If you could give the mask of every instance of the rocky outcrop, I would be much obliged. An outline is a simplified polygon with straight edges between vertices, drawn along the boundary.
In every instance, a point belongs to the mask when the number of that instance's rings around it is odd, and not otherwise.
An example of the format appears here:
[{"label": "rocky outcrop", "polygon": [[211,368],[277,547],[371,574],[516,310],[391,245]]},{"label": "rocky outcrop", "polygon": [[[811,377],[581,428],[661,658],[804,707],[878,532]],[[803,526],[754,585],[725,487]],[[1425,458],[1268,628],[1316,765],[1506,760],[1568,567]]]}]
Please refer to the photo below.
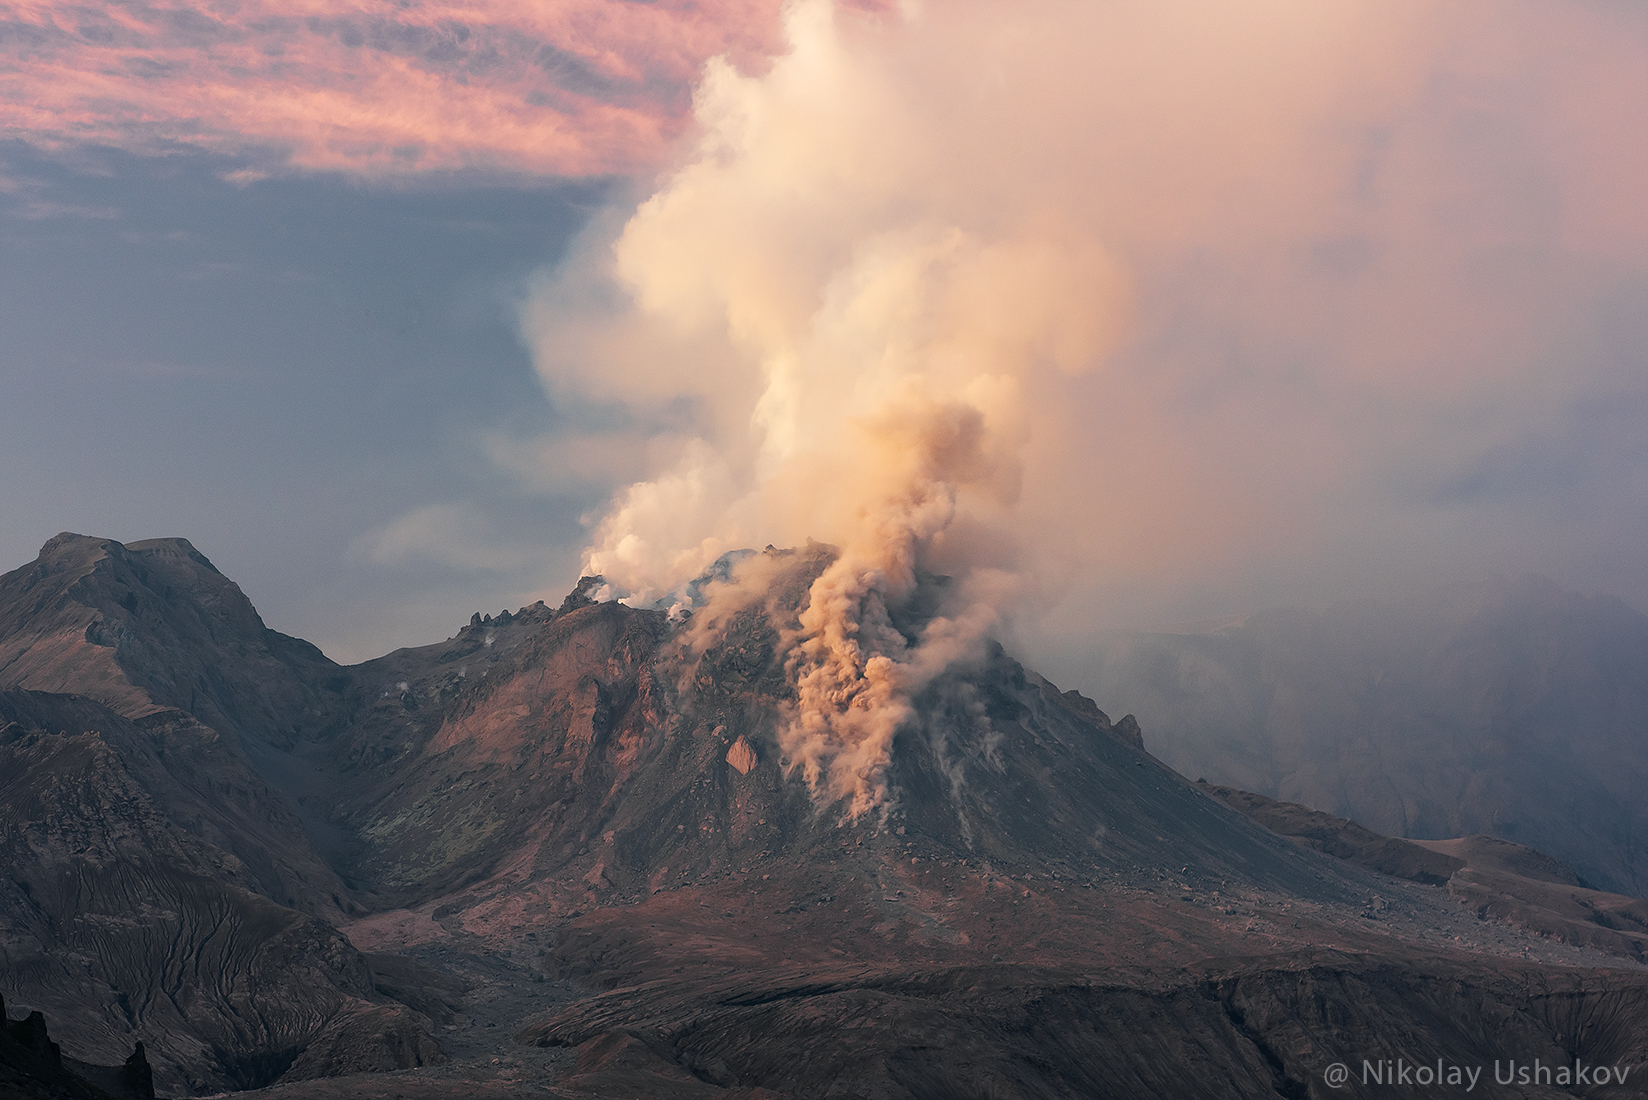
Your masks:
[{"label": "rocky outcrop", "polygon": [[0,997],[0,1096],[13,1100],[155,1100],[152,1075],[141,1041],[122,1065],[108,1066],[82,1062],[62,1056],[60,1045],[51,1039],[43,1013],[37,1010],[14,1022],[7,1014],[4,999]]},{"label": "rocky outcrop", "polygon": [[156,1094],[153,1082],[153,1071],[147,1059],[143,1043],[139,1041],[125,1062],[116,1066],[104,1066],[65,1058],[65,1065],[77,1076],[119,1100],[155,1100]]},{"label": "rocky outcrop", "polygon": [[1095,702],[1074,689],[1057,694],[1058,701],[1080,717],[1137,749],[1144,750],[1142,730],[1134,715],[1128,714],[1114,724]]}]

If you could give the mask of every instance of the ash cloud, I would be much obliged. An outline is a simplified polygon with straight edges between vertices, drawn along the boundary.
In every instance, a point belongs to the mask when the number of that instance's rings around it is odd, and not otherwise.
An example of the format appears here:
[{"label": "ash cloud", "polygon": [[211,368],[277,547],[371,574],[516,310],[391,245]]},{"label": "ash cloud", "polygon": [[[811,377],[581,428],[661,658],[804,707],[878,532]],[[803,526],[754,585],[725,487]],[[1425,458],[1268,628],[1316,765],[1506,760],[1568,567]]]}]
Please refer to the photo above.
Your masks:
[{"label": "ash cloud", "polygon": [[[1617,138],[1648,123],[1648,19],[1615,5],[1308,3],[1097,5],[1064,2],[907,4],[894,13],[843,11],[816,0],[787,9],[788,50],[756,76],[713,60],[694,94],[698,143],[646,200],[598,223],[572,262],[542,282],[523,313],[523,328],[550,393],[614,426],[587,439],[591,449],[619,444],[647,469],[595,515],[584,565],[639,601],[657,600],[734,547],[826,540],[841,554],[814,586],[788,656],[800,708],[785,743],[821,796],[863,814],[886,804],[885,749],[923,679],[1029,609],[1055,638],[1159,615],[1225,614],[1264,599],[1319,596],[1467,560],[1546,569],[1572,551],[1574,497],[1531,478],[1489,500],[1449,491],[1523,439],[1559,437],[1579,410],[1644,388],[1633,311],[1648,283],[1648,153]],[[917,568],[954,576],[964,597],[917,639],[889,626]],[[1642,483],[1603,464],[1589,485],[1588,537],[1599,537]],[[1629,456],[1622,436],[1554,444]],[[1078,655],[1036,660],[1062,675]]]},{"label": "ash cloud", "polygon": [[[583,563],[640,602],[651,602],[738,545],[826,540],[840,552],[813,584],[785,652],[797,710],[780,743],[820,797],[856,817],[888,805],[887,765],[893,734],[910,716],[909,696],[956,655],[978,645],[1000,612],[989,604],[1019,561],[1007,520],[1021,492],[1026,380],[1037,374],[1088,370],[1119,331],[1126,283],[1100,243],[1050,210],[981,204],[968,192],[911,210],[911,188],[940,181],[947,170],[943,133],[918,111],[900,111],[898,76],[852,49],[828,4],[793,7],[788,25],[793,49],[758,79],[712,63],[694,104],[704,132],[697,155],[636,211],[613,244],[611,277],[630,294],[625,308],[589,347],[598,357],[550,368],[552,384],[659,418],[684,399],[701,409],[674,465],[618,494]],[[953,573],[973,598],[964,614],[935,621],[916,639],[905,638],[891,617],[913,595],[920,567]],[[657,350],[636,363],[636,328]]]}]

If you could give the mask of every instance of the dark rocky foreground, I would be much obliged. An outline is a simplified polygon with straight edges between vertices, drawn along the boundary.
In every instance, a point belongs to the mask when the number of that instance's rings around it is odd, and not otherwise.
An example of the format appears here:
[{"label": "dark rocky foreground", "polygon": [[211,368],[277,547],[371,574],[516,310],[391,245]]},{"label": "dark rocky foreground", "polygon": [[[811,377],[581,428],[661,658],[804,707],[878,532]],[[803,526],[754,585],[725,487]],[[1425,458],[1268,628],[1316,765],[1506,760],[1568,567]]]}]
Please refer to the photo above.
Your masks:
[{"label": "dark rocky foreground", "polygon": [[5,1010],[4,1000],[0,997],[0,1096],[22,1100],[46,1100],[59,1097],[71,1100],[155,1100],[152,1073],[141,1042],[137,1043],[131,1055],[121,1064],[113,1066],[96,1065],[64,1057],[60,1045],[52,1040],[43,1014],[36,1010],[21,1020],[12,1020]]},{"label": "dark rocky foreground", "polygon": [[[1384,1095],[1357,1082],[1334,1092],[1321,1076],[1334,1061],[1648,1063],[1647,976],[1630,952],[1544,928],[1494,904],[1543,882],[1533,907],[1548,911],[1561,884],[1483,851],[1409,851],[1340,825],[1275,821],[1187,781],[1145,753],[1137,731],[987,646],[930,683],[892,747],[893,810],[852,823],[820,810],[782,759],[775,733],[791,702],[781,637],[831,550],[769,551],[762,596],[718,620],[671,624],[663,613],[589,602],[586,584],[561,604],[477,618],[450,640],[346,668],[265,627],[237,589],[181,539],[132,545],[60,535],[34,564],[0,578],[0,973],[13,1003],[43,1010],[73,1056],[117,1064],[142,1039],[162,1094],[257,1088],[270,1097],[601,1096],[946,1097]],[[943,610],[944,587],[935,580],[905,628]],[[1571,1095],[1484,1082],[1473,1095]],[[1628,921],[1631,908],[1587,898],[1603,920]],[[1648,1096],[1635,1079],[1597,1095]]]}]

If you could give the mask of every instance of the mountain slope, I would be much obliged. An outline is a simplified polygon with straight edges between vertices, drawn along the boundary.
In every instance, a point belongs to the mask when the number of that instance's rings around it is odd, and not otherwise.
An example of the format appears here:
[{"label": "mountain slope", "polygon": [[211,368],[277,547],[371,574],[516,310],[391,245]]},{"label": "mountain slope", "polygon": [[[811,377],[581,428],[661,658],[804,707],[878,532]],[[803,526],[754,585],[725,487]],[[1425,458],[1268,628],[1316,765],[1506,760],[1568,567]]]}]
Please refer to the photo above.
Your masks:
[{"label": "mountain slope", "polygon": [[239,588],[184,539],[157,539],[129,544],[65,533],[47,541],[35,562],[0,577],[0,686],[86,695],[133,719],[164,708],[179,708],[220,733],[287,743],[300,730],[311,734],[335,716],[338,690],[345,682],[338,669],[312,645],[268,629]]},{"label": "mountain slope", "polygon": [[[1281,960],[1223,960],[1161,970],[1087,973],[1065,967],[999,966],[760,974],[737,980],[659,983],[617,991],[524,1031],[526,1042],[578,1046],[578,1071],[561,1082],[572,1096],[730,1097],[754,1085],[764,1097],[1076,1098],[1173,1097],[1188,1100],[1389,1095],[1391,1089],[1360,1080],[1362,1062],[1473,1068],[1489,1075],[1473,1095],[1554,1098],[1574,1095],[1567,1087],[1497,1088],[1491,1076],[1494,1060],[1561,1066],[1620,1066],[1628,1085],[1598,1095],[1639,1097],[1635,1070],[1648,1050],[1648,984],[1635,977],[1581,975],[1519,966],[1492,973],[1452,960],[1403,961],[1329,953]],[[1323,1072],[1336,1063],[1357,1067],[1344,1087],[1325,1088]]]},{"label": "mountain slope", "polygon": [[[1627,1020],[1648,993],[1640,975],[1576,976],[1529,962],[1534,957],[1597,961],[1500,925],[1491,930],[1438,889],[1387,878],[1299,848],[1208,797],[1140,750],[1134,723],[1110,723],[1092,703],[1056,689],[991,646],[955,664],[921,690],[888,762],[895,802],[884,822],[819,805],[785,760],[779,731],[792,702],[783,643],[805,591],[829,560],[828,548],[776,553],[766,598],[707,627],[613,604],[534,611],[477,684],[418,695],[439,659],[408,675],[404,752],[350,825],[383,846],[375,858],[405,881],[407,908],[360,918],[348,932],[379,947],[472,939],[497,951],[537,936],[557,973],[594,993],[520,1033],[525,1043],[577,1046],[577,1063],[562,1084],[571,1095],[716,1096],[763,1088],[784,1096],[1309,1095],[1329,1060],[1452,1050],[1481,1053],[1493,1028],[1546,1060],[1563,1056],[1564,1013]],[[1648,1027],[1619,1024],[1587,1031],[1583,1056],[1629,1059],[1648,1051]],[[443,845],[454,837],[473,844],[456,860]]]},{"label": "mountain slope", "polygon": [[1522,928],[1564,942],[1581,944],[1640,962],[1648,958],[1648,901],[1588,889],[1571,868],[1536,850],[1487,836],[1411,841],[1385,837],[1354,822],[1317,811],[1227,787],[1203,785],[1205,791],[1272,830],[1310,848],[1397,878],[1446,885],[1450,893],[1483,917],[1507,920]]},{"label": "mountain slope", "polygon": [[1342,605],[1322,612],[1272,611],[1215,635],[1134,635],[1110,639],[1087,682],[1135,711],[1157,735],[1156,752],[1182,772],[1348,817],[1391,836],[1433,840],[1482,832],[1536,848],[1563,859],[1596,886],[1631,895],[1648,893],[1648,733],[1648,619],[1615,599],[1571,594],[1542,579],[1493,580],[1401,601]]},{"label": "mountain slope", "polygon": [[166,1088],[260,1083],[302,1061],[305,1049],[338,1029],[362,1026],[387,1038],[364,1046],[363,1061],[438,1058],[438,1048],[414,1015],[377,994],[362,957],[326,922],[356,909],[346,887],[316,849],[292,799],[258,772],[251,759],[338,720],[346,678],[312,646],[268,630],[239,589],[182,539],[123,544],[64,534],[46,543],[37,561],[0,577],[0,765],[0,842],[8,857],[1,891],[6,992],[62,1020],[64,1039],[82,1057],[108,1059],[147,1039]]},{"label": "mountain slope", "polygon": [[[659,888],[723,878],[768,862],[801,860],[852,863],[940,855],[1014,865],[1069,866],[1076,875],[1096,868],[1189,868],[1201,876],[1315,892],[1322,872],[1301,862],[1297,850],[1199,794],[1132,743],[1137,726],[1114,727],[1090,701],[1062,693],[991,646],[928,685],[914,703],[923,720],[900,733],[893,750],[892,778],[900,794],[885,823],[868,817],[847,823],[817,804],[798,774],[786,768],[777,733],[791,703],[779,637],[832,552],[814,552],[769,552],[778,562],[779,620],[766,610],[736,619],[695,649],[662,612],[605,604],[527,610],[507,624],[471,626],[493,638],[482,665],[470,667],[452,654],[477,652],[465,637],[396,658],[397,692],[340,740],[313,745],[313,774],[336,773],[334,820],[355,839],[350,875],[382,900],[411,905],[468,888],[528,894],[551,913],[640,898]],[[398,746],[392,760],[363,750],[362,742]]]},{"label": "mountain slope", "polygon": [[166,1088],[258,1084],[284,1073],[316,1039],[343,1027],[379,1032],[379,1047],[406,1045],[421,1062],[440,1056],[415,1017],[378,994],[363,958],[329,923],[275,903],[245,885],[259,883],[258,870],[176,825],[159,807],[171,784],[144,729],[79,696],[0,691],[0,863],[0,965],[8,995],[48,1012],[82,1059],[119,1062],[138,1036],[148,1042],[158,1078]]},{"label": "mountain slope", "polygon": [[340,720],[346,675],[309,644],[268,630],[241,591],[183,539],[161,539],[124,546],[111,540],[64,534],[47,541],[35,562],[0,577],[0,687],[85,696],[132,723],[124,743],[153,765],[144,782],[170,819],[258,871],[242,884],[278,902],[315,914],[348,912],[348,891],[317,851],[291,798],[261,775],[252,762],[300,734],[312,736]]}]

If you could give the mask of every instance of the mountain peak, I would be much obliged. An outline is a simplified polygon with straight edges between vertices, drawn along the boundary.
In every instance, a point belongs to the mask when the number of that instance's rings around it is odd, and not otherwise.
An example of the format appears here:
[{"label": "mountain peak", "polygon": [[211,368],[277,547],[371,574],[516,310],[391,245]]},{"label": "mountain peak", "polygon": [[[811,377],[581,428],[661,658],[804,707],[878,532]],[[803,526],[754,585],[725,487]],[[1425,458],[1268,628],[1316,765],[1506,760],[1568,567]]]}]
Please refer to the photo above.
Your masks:
[{"label": "mountain peak", "polygon": [[206,556],[197,550],[188,539],[177,537],[166,537],[139,541],[126,544],[125,549],[128,553],[141,555],[151,558],[165,558],[184,559],[213,573],[222,576],[220,572]]},{"label": "mountain peak", "polygon": [[333,665],[311,645],[268,629],[245,594],[185,538],[159,538],[130,543],[66,532],[46,541],[37,560],[0,577],[0,686],[85,694],[127,717],[137,718],[169,708],[185,711],[219,732],[250,733],[282,742],[300,725],[311,725],[324,706],[309,685]]},{"label": "mountain peak", "polygon": [[64,531],[48,539],[42,546],[38,556],[42,559],[53,558],[72,548],[120,546],[114,540]]}]

